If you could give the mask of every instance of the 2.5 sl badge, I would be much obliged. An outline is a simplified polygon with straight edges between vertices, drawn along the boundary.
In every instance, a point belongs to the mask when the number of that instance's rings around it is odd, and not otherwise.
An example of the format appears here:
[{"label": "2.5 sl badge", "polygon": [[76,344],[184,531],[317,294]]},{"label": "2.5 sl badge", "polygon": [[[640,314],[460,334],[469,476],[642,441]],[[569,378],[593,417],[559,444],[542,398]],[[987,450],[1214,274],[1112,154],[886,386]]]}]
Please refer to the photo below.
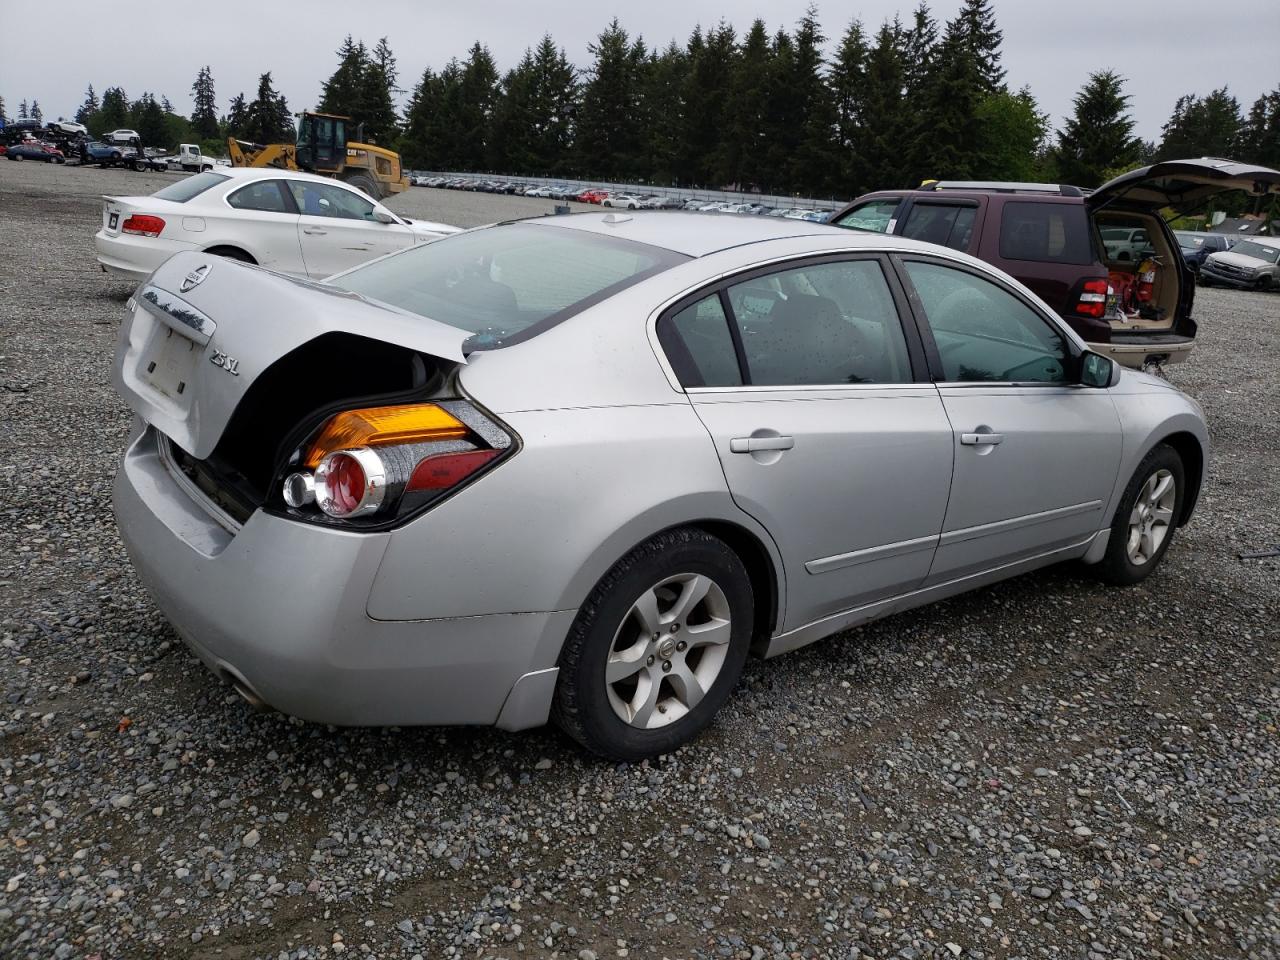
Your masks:
[{"label": "2.5 sl badge", "polygon": [[231,357],[222,351],[216,350],[211,355],[210,360],[213,365],[222,369],[234,376],[238,376],[239,372],[238,367],[239,363],[238,359]]}]

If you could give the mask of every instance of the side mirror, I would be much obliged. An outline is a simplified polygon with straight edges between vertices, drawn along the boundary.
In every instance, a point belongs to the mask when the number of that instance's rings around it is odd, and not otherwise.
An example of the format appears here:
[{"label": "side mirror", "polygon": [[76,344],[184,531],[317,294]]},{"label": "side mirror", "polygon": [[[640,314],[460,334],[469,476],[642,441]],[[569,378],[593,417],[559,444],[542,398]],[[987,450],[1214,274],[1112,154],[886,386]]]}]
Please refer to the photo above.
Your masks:
[{"label": "side mirror", "polygon": [[1095,388],[1105,388],[1113,385],[1113,380],[1117,371],[1114,361],[1091,351],[1086,351],[1081,358],[1080,375],[1080,383],[1085,386]]},{"label": "side mirror", "polygon": [[373,219],[377,222],[385,224],[393,224],[399,222],[395,216],[387,211],[379,209],[375,209],[373,213]]}]

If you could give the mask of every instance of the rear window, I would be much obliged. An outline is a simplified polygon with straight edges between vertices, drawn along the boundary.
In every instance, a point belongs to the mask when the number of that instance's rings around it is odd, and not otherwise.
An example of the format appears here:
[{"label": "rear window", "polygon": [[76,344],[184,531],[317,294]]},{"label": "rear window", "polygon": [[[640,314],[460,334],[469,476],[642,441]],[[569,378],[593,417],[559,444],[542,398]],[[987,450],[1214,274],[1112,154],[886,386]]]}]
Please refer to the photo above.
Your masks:
[{"label": "rear window", "polygon": [[466,345],[467,351],[498,348],[528,339],[597,302],[689,258],[675,252],[614,237],[548,226],[509,224],[454,235],[357,268],[328,281],[335,286],[472,333]]},{"label": "rear window", "polygon": [[1273,247],[1247,240],[1239,242],[1232,248],[1232,252],[1266,261],[1270,263],[1277,263],[1280,259],[1280,248]]},{"label": "rear window", "polygon": [[185,202],[230,178],[224,175],[211,172],[203,172],[179,181],[151,195],[156,198],[179,203]]},{"label": "rear window", "polygon": [[1012,260],[1086,264],[1094,263],[1086,211],[1082,204],[1048,203],[1012,201],[1003,205],[1000,238],[1000,253],[1002,258]]}]

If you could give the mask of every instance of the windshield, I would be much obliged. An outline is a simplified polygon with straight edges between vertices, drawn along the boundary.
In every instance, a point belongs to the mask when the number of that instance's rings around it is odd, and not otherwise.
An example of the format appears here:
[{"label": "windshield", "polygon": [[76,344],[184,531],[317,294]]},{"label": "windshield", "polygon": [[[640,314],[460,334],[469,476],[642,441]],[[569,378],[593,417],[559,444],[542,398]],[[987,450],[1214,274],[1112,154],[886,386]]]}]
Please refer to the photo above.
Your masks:
[{"label": "windshield", "polygon": [[1232,252],[1274,263],[1280,262],[1280,248],[1271,247],[1252,241],[1244,240],[1239,242],[1232,247]]},{"label": "windshield", "polygon": [[229,180],[227,176],[210,172],[203,172],[179,181],[152,194],[154,198],[180,203],[183,203],[213,187],[222,181]]},{"label": "windshield", "polygon": [[1205,244],[1207,237],[1203,234],[1179,231],[1174,231],[1180,246],[1185,249],[1199,249]]},{"label": "windshield", "polygon": [[465,350],[497,348],[528,339],[585,308],[688,258],[669,250],[588,232],[520,223],[497,226],[454,235],[354,269],[331,280],[332,285],[472,333]]}]

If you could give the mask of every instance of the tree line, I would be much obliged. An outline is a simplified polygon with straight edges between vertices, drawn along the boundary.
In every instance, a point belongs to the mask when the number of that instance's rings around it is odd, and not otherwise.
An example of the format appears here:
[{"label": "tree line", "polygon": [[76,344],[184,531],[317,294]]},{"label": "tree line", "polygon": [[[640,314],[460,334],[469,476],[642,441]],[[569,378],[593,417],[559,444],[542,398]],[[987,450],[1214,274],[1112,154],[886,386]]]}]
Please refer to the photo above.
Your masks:
[{"label": "tree line", "polygon": [[[504,74],[480,41],[438,70],[427,68],[411,89],[403,111],[397,112],[398,67],[386,36],[370,47],[348,35],[337,51],[338,66],[321,87],[316,109],[350,117],[363,126],[364,140],[399,149],[408,168],[554,176],[849,197],[874,188],[914,186],[926,178],[1036,180],[1094,186],[1121,171],[1158,159],[1215,154],[1280,167],[1280,87],[1259,97],[1246,112],[1226,88],[1180,97],[1158,143],[1138,139],[1123,76],[1107,69],[1090,74],[1074,99],[1072,115],[1055,131],[1029,88],[1010,89],[1001,61],[1003,37],[989,0],[964,0],[955,18],[940,24],[922,0],[905,22],[897,16],[873,30],[854,18],[830,47],[813,6],[792,27],[772,30],[759,18],[741,36],[729,22],[694,29],[686,41],[653,48],[614,19],[590,46],[591,64],[580,70],[548,33]],[[194,108],[189,117],[176,115],[167,99],[146,93],[131,102],[120,87],[109,87],[99,100],[91,85],[75,118],[97,133],[128,126],[157,147],[192,139],[211,149],[228,136],[263,143],[293,139],[290,107],[265,72],[253,100],[238,93],[219,116],[211,68],[205,66],[192,85]],[[23,102],[19,115],[36,115],[40,105]]]}]

